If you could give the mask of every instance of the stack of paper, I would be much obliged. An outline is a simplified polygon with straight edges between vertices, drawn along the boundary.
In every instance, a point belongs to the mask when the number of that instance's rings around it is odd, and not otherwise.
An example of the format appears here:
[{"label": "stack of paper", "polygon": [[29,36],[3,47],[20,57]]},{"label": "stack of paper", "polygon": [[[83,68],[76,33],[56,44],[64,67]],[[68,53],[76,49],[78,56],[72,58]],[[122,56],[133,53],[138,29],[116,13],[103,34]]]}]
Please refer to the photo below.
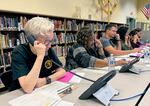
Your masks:
[{"label": "stack of paper", "polygon": [[65,89],[70,86],[68,85],[70,84],[66,84],[61,82],[55,81],[57,82],[54,82],[50,84],[37,89],[35,91],[30,94],[26,94],[17,98],[13,99],[14,100],[9,101],[9,105],[10,104],[13,106],[72,106],[75,104],[73,103],[67,102],[62,100],[58,95],[58,91]]}]

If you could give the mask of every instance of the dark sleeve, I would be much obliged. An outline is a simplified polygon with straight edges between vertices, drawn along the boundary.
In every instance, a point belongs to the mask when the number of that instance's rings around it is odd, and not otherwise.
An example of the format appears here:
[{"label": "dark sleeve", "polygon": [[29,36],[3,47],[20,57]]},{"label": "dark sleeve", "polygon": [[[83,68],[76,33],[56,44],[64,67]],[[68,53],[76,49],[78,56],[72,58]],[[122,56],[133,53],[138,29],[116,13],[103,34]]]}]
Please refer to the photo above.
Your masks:
[{"label": "dark sleeve", "polygon": [[13,52],[12,53],[12,61],[11,66],[13,73],[13,80],[15,80],[22,76],[27,75],[29,71],[28,66],[27,68],[27,63],[25,61],[24,56],[22,56],[19,52],[15,51]]},{"label": "dark sleeve", "polygon": [[[50,57],[56,64],[55,64],[55,68],[59,68],[60,66],[63,66],[59,59],[58,58],[54,51],[52,48],[49,50],[49,55]],[[59,64],[57,65],[57,64]],[[59,65],[59,66],[58,66]]]},{"label": "dark sleeve", "polygon": [[84,50],[86,49],[82,47],[78,47],[76,48],[75,48],[73,52],[73,56],[75,60],[79,65],[81,67],[94,67],[96,60],[96,58],[88,54],[86,50]]}]

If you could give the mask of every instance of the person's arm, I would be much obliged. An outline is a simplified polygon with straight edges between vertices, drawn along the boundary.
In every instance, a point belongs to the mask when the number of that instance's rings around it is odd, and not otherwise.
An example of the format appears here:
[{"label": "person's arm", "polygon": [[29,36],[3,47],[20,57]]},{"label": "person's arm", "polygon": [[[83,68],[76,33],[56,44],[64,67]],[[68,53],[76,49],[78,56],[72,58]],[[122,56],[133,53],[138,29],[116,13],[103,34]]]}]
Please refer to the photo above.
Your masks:
[{"label": "person's arm", "polygon": [[108,61],[106,60],[96,59],[94,66],[95,67],[104,67],[108,65]]},{"label": "person's arm", "polygon": [[105,47],[104,49],[111,54],[118,55],[126,55],[131,53],[140,52],[142,50],[140,48],[136,48],[132,50],[117,50],[110,45],[110,46]]},{"label": "person's arm", "polygon": [[115,36],[117,43],[116,44],[116,48],[117,50],[121,50],[121,46],[122,48],[121,43],[120,35],[118,34],[115,35]]},{"label": "person's arm", "polygon": [[117,40],[116,48],[117,50],[121,50],[121,46],[122,48],[121,44],[121,40]]},{"label": "person's arm", "polygon": [[[95,67],[103,67],[108,66],[108,62],[106,58],[103,60],[97,59],[95,62],[94,68]],[[118,66],[123,65],[129,63],[125,60],[123,59],[116,61],[116,66]]]},{"label": "person's arm", "polygon": [[[57,68],[55,73],[47,77],[51,78],[51,80],[52,82],[57,80],[63,76],[65,75],[66,71],[62,68]],[[46,77],[42,78],[38,78],[38,80],[36,84],[36,87],[40,87],[46,85]]]},{"label": "person's arm", "polygon": [[73,54],[74,58],[79,65],[81,67],[85,67],[83,68],[90,67],[102,67],[107,66],[107,60],[102,60],[88,54],[86,50],[84,49],[86,48],[80,47],[79,47],[75,49],[74,50]]},{"label": "person's arm", "polygon": [[103,47],[103,45],[102,45],[100,40],[95,38],[95,45],[98,49],[98,54],[104,54]]},{"label": "person's arm", "polygon": [[40,43],[38,45],[38,43],[36,40],[34,43],[34,49],[36,50],[37,56],[37,57],[33,66],[29,73],[25,76],[20,77],[19,80],[20,85],[25,92],[27,93],[31,93],[35,87],[36,84],[39,77],[40,72],[43,60],[45,53],[46,48],[45,45],[44,45]]}]

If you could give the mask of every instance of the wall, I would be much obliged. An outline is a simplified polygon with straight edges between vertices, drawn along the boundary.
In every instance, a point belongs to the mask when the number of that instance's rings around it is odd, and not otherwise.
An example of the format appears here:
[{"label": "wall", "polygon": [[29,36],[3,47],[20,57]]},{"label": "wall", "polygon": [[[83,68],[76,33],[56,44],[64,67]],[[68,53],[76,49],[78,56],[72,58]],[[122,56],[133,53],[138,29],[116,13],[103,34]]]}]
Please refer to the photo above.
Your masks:
[{"label": "wall", "polygon": [[[0,6],[0,10],[16,11],[19,12],[32,13],[41,14],[58,16],[71,17],[76,17],[86,19],[90,18],[89,17],[89,15],[91,15],[91,19],[96,20],[102,20],[101,14],[102,14],[100,10],[97,5],[97,0],[1,0]],[[113,22],[126,23],[126,17],[131,17],[135,18],[136,16],[136,0],[120,0],[119,4],[113,11],[110,22],[111,21]],[[104,15],[104,20],[107,21],[105,14]]]},{"label": "wall", "polygon": [[137,11],[136,10],[136,0],[120,0],[118,8],[115,10],[114,9],[114,14],[112,16],[112,21],[117,22],[127,23],[126,22],[126,18],[129,17],[136,18],[137,13],[136,15]]},{"label": "wall", "polygon": [[150,23],[150,21],[146,19],[146,18],[140,9],[143,8],[146,3],[150,3],[150,0],[138,0],[137,9],[137,21],[140,22],[145,22]]}]

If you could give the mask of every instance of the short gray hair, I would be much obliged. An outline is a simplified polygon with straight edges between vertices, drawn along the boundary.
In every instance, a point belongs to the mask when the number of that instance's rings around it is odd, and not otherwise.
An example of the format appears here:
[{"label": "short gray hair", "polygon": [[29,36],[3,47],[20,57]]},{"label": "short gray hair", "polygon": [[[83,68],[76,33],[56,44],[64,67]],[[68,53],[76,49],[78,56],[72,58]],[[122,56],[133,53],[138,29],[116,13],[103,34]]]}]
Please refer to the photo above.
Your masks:
[{"label": "short gray hair", "polygon": [[45,35],[54,30],[54,25],[51,21],[46,18],[40,17],[35,17],[31,19],[26,23],[26,24],[24,28],[25,33],[28,35],[33,35],[36,39],[37,37],[38,36],[41,34],[45,34]]}]

